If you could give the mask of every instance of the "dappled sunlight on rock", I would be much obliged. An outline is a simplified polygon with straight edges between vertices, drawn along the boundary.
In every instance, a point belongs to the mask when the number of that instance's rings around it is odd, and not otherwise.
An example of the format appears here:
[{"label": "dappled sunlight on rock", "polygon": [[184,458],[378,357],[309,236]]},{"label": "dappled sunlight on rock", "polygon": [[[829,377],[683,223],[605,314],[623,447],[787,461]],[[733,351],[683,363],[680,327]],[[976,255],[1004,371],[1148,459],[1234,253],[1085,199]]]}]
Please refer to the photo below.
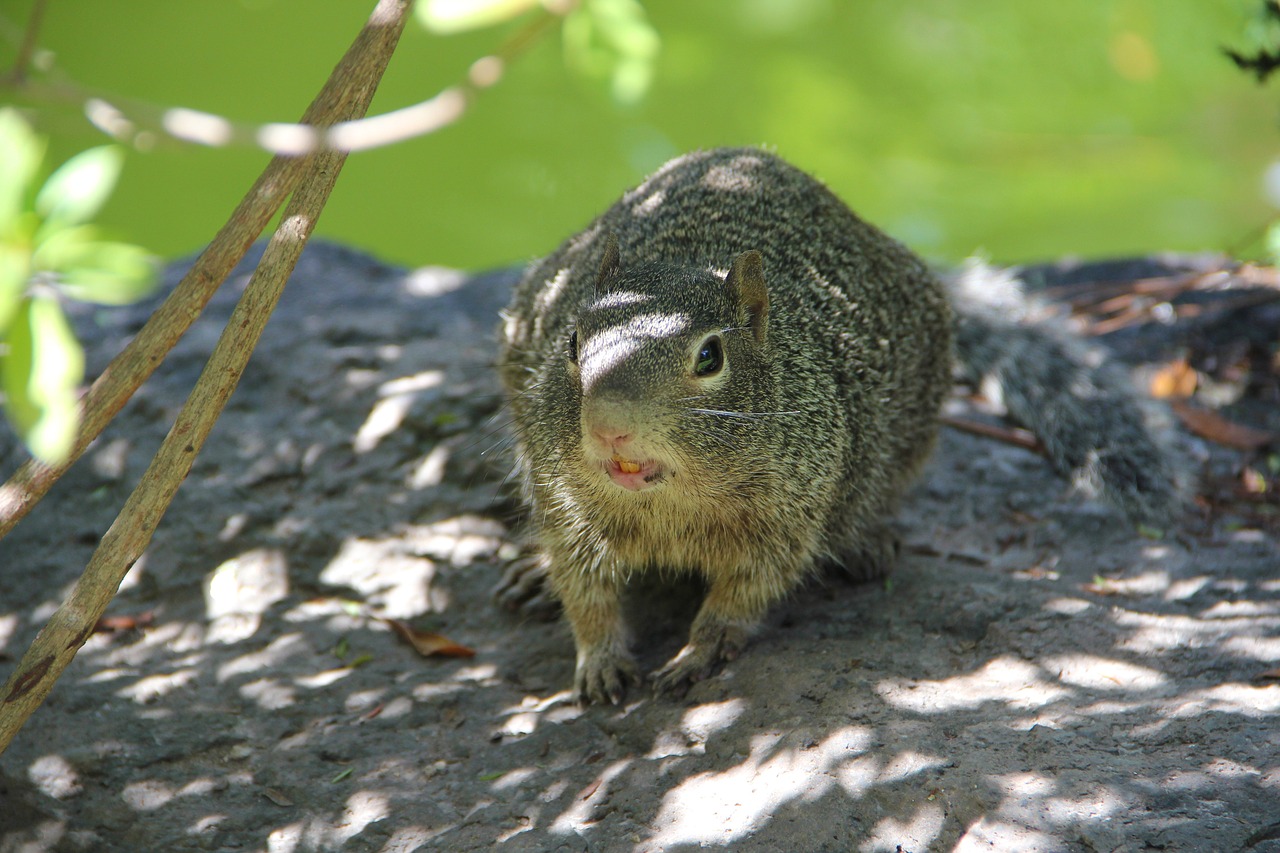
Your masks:
[{"label": "dappled sunlight on rock", "polygon": [[549,829],[554,835],[566,835],[579,832],[598,820],[598,810],[609,801],[613,792],[612,783],[622,775],[632,764],[632,760],[624,760],[611,763],[601,770],[589,784],[579,792],[575,802],[552,823]]},{"label": "dappled sunlight on rock", "polygon": [[506,709],[503,713],[506,717],[494,733],[494,737],[508,738],[515,737],[523,737],[533,733],[542,724],[557,725],[571,721],[581,716],[583,712],[572,699],[571,694],[567,691],[562,691],[545,698],[526,696],[518,706]]},{"label": "dappled sunlight on rock", "polygon": [[993,702],[1020,709],[1031,709],[1043,706],[1068,696],[1068,691],[1051,683],[1040,668],[1024,661],[1003,656],[985,664],[976,672],[936,681],[911,681],[886,678],[876,690],[885,701],[892,705],[924,714],[935,714],[964,709],[974,709],[985,703]]},{"label": "dappled sunlight on rock", "polygon": [[296,691],[292,686],[275,679],[265,678],[248,682],[239,687],[238,691],[241,696],[252,701],[259,707],[265,710],[279,710],[293,705],[296,700]]},{"label": "dappled sunlight on rock", "polygon": [[353,670],[349,666],[331,669],[300,677],[294,679],[294,683],[301,687],[312,689],[318,689],[327,687],[351,675]]},{"label": "dappled sunlight on rock", "polygon": [[1259,617],[1226,615],[1208,619],[1172,614],[1154,614],[1125,610],[1113,614],[1114,623],[1130,632],[1122,647],[1127,651],[1140,654],[1162,653],[1173,649],[1203,647],[1230,637],[1250,637],[1265,632],[1273,632],[1280,628],[1280,615]]},{"label": "dappled sunlight on rock", "polygon": [[181,669],[170,673],[164,673],[143,677],[119,691],[120,695],[140,704],[148,704],[176,690],[190,685],[200,674],[195,667]]},{"label": "dappled sunlight on rock", "polygon": [[453,678],[459,682],[474,681],[478,682],[489,681],[497,676],[497,669],[494,665],[488,664],[469,666],[458,669]]},{"label": "dappled sunlight on rock", "polygon": [[893,817],[882,819],[872,830],[869,839],[857,848],[866,853],[894,853],[908,849],[928,849],[941,830],[944,819],[943,809],[938,805],[928,804],[920,806],[909,818],[904,820]]},{"label": "dappled sunlight on rock", "polygon": [[[1241,601],[1226,601],[1218,602],[1208,608],[1201,614],[1202,618],[1211,620],[1241,617],[1272,616],[1280,616],[1280,602],[1266,602],[1250,600]],[[1280,623],[1280,619],[1276,619],[1272,623]]]},{"label": "dappled sunlight on rock", "polygon": [[404,554],[400,543],[388,540],[347,539],[320,575],[321,582],[340,587],[348,587],[360,593],[366,601],[379,607],[383,615],[395,618],[408,618],[435,609],[430,591],[432,581],[436,574],[436,564],[428,559]]},{"label": "dappled sunlight on rock", "polygon": [[1159,671],[1129,663],[1085,654],[1074,654],[1047,658],[1043,665],[1051,672],[1056,672],[1058,680],[1074,686],[1105,691],[1154,691],[1167,685],[1169,680]]},{"label": "dappled sunlight on rock", "polygon": [[343,814],[338,823],[338,840],[344,841],[360,833],[369,824],[385,819],[390,812],[386,797],[382,794],[366,791],[361,791],[349,797]]},{"label": "dappled sunlight on rock", "polygon": [[493,781],[491,787],[496,792],[507,791],[518,787],[525,782],[535,778],[538,774],[538,770],[527,768],[517,768],[502,774],[501,776]]},{"label": "dappled sunlight on rock", "polygon": [[79,793],[83,786],[76,769],[63,756],[50,754],[37,759],[28,767],[27,776],[41,793],[56,799],[62,799]]},{"label": "dappled sunlight on rock", "polygon": [[261,614],[288,595],[288,566],[286,556],[278,549],[254,549],[221,564],[207,576],[205,586],[206,616],[211,620],[230,614]]},{"label": "dappled sunlight on rock", "polygon": [[1204,690],[1191,691],[1183,696],[1170,716],[1177,718],[1213,712],[1236,714],[1250,717],[1263,718],[1280,712],[1280,684],[1259,685],[1235,683],[1226,683]]},{"label": "dappled sunlight on rock", "polygon": [[1223,644],[1224,649],[1238,656],[1263,663],[1273,664],[1280,661],[1280,637],[1233,637],[1227,639]]},{"label": "dappled sunlight on rock", "polygon": [[1213,580],[1210,576],[1201,575],[1193,577],[1176,580],[1170,583],[1167,591],[1164,596],[1166,601],[1181,601],[1190,599],[1210,585]]},{"label": "dappled sunlight on rock", "polygon": [[353,448],[359,455],[374,450],[382,440],[399,428],[421,394],[439,388],[445,380],[445,374],[437,369],[384,382],[378,388],[378,399],[353,438]]},{"label": "dappled sunlight on rock", "polygon": [[870,735],[862,728],[844,728],[832,733],[825,740],[807,747],[781,746],[779,735],[753,736],[749,755],[740,763],[721,772],[698,773],[683,780],[665,795],[655,823],[659,828],[653,840],[660,846],[687,844],[725,844],[749,834],[766,823],[779,807],[793,800],[809,800],[823,796],[834,784],[842,766],[866,752]]},{"label": "dappled sunlight on rock", "polygon": [[398,428],[412,407],[413,403],[412,395],[396,395],[378,400],[353,440],[353,447],[357,453],[366,453],[376,448],[379,442]]},{"label": "dappled sunlight on rock", "polygon": [[1029,831],[1023,823],[1001,820],[992,816],[983,816],[970,826],[955,846],[953,853],[1029,853],[1041,853],[1045,851],[1060,849],[1059,841],[1054,836],[1041,832]]},{"label": "dappled sunlight on rock", "polygon": [[8,645],[13,634],[16,630],[19,623],[18,616],[11,614],[0,614],[0,651],[4,651]]},{"label": "dappled sunlight on rock", "polygon": [[1092,602],[1078,598],[1059,597],[1046,602],[1044,606],[1046,611],[1067,616],[1077,615],[1086,612],[1095,606]]},{"label": "dappled sunlight on rock", "polygon": [[494,556],[508,538],[508,533],[503,525],[492,519],[474,515],[463,515],[423,525],[405,525],[397,531],[405,547],[415,554],[431,557],[448,562],[455,566],[468,566],[479,560]]},{"label": "dappled sunlight on rock", "polygon": [[128,806],[139,811],[148,811],[157,809],[169,802],[176,794],[167,784],[153,780],[145,780],[128,784],[122,792],[122,798]]},{"label": "dappled sunlight on rock", "polygon": [[688,754],[704,754],[707,740],[717,732],[731,727],[745,709],[745,704],[740,700],[730,700],[725,702],[713,703],[696,706],[685,713],[679,726],[661,732],[656,735],[653,746],[646,758],[651,759]]},{"label": "dappled sunlight on rock", "polygon": [[882,783],[890,783],[910,778],[921,774],[929,770],[945,767],[948,763],[946,759],[937,756],[911,751],[906,751],[888,759],[887,763],[878,775],[878,781]]},{"label": "dappled sunlight on rock", "polygon": [[206,642],[228,645],[234,645],[251,638],[257,633],[262,623],[262,615],[255,613],[230,613],[221,616],[209,623],[205,636]]},{"label": "dappled sunlight on rock", "polygon": [[439,444],[430,450],[414,467],[407,480],[407,485],[411,488],[417,490],[433,488],[439,485],[444,481],[445,470],[451,453],[447,445]]},{"label": "dappled sunlight on rock", "polygon": [[301,656],[310,656],[312,652],[300,633],[288,633],[271,641],[265,648],[241,655],[217,668],[216,676],[219,681],[226,681],[240,675],[252,674],[280,666],[285,660]]}]

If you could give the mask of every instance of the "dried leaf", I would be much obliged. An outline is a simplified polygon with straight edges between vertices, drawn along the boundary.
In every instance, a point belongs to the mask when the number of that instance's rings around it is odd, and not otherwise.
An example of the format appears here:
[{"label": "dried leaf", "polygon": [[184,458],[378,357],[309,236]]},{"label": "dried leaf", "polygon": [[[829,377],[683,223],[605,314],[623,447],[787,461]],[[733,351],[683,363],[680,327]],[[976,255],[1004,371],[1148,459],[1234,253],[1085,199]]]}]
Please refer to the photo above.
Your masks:
[{"label": "dried leaf", "polygon": [[152,625],[155,617],[153,611],[146,611],[135,616],[122,615],[116,616],[105,616],[98,620],[94,628],[94,632],[109,633],[114,633],[137,630]]},{"label": "dried leaf", "polygon": [[1059,572],[1048,568],[1040,564],[1036,564],[1026,569],[1012,572],[1013,576],[1020,579],[1033,580],[1057,580],[1061,577]]},{"label": "dried leaf", "polygon": [[275,804],[282,807],[290,807],[296,804],[287,795],[275,789],[269,788],[264,788],[262,792],[265,797]]},{"label": "dried leaf", "polygon": [[1275,441],[1278,436],[1269,432],[1255,429],[1230,421],[1213,411],[1194,407],[1182,402],[1175,401],[1171,404],[1171,408],[1187,428],[1197,435],[1219,444],[1239,450],[1255,451]]},{"label": "dried leaf", "polygon": [[439,634],[414,629],[406,623],[398,619],[383,618],[382,620],[403,640],[410,645],[421,655],[425,657],[437,656],[450,657],[472,657],[476,654],[473,649],[460,645]]},{"label": "dried leaf", "polygon": [[1149,386],[1150,395],[1158,399],[1186,399],[1193,395],[1197,386],[1197,373],[1184,359],[1167,364],[1152,376]]}]

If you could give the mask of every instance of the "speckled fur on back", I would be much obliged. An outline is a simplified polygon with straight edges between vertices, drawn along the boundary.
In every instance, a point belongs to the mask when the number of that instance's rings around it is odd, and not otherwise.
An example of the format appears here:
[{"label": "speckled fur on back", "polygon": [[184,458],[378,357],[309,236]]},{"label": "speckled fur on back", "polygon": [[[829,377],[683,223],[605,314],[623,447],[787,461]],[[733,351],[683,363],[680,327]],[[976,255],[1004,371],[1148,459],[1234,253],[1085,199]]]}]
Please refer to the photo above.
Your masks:
[{"label": "speckled fur on back", "polygon": [[[631,670],[616,600],[621,584],[634,572],[660,566],[702,573],[710,590],[683,657],[692,665],[668,667],[660,683],[675,689],[739,647],[751,625],[821,559],[834,559],[869,577],[886,572],[893,547],[883,520],[933,447],[939,405],[950,384],[950,321],[943,288],[912,253],[857,217],[817,181],[768,153],[748,148],[690,154],[666,165],[525,275],[505,315],[502,375],[510,393],[522,484],[550,581],[574,628],[579,647],[578,691],[587,699],[617,698]],[[597,282],[609,235],[616,239],[621,267],[611,290],[634,300],[633,314],[692,317],[691,339],[709,329],[723,329],[730,376],[716,392],[696,400],[667,395],[684,362],[659,346],[643,346],[628,353],[627,396],[637,416],[679,464],[659,487],[637,492],[621,489],[583,456],[583,391],[567,353],[583,313],[597,301]],[[741,307],[723,294],[723,278],[738,255],[759,251],[768,292],[767,334],[761,342],[742,330]]]}]

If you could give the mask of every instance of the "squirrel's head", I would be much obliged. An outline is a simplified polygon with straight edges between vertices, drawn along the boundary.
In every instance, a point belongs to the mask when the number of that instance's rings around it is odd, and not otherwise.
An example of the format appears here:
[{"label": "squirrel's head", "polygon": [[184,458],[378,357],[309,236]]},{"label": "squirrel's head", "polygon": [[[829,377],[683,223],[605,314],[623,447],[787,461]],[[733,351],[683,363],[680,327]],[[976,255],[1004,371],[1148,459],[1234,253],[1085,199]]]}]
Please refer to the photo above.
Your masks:
[{"label": "squirrel's head", "polygon": [[650,263],[626,266],[613,236],[608,237],[593,291],[566,332],[564,351],[568,376],[580,392],[582,449],[590,465],[603,469],[618,486],[641,491],[676,476],[680,468],[705,458],[709,449],[731,454],[729,436],[743,429],[752,414],[769,408],[767,370],[772,352],[769,337],[769,298],[761,254],[752,250],[736,256],[727,272]]}]

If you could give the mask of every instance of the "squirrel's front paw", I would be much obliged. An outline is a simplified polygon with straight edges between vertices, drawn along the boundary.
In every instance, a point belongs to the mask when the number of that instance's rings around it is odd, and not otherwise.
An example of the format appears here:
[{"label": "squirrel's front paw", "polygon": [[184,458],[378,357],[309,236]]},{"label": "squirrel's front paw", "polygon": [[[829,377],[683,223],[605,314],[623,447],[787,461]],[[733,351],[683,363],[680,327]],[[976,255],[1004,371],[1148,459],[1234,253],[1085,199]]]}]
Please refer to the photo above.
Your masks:
[{"label": "squirrel's front paw", "polygon": [[654,688],[658,694],[682,697],[691,684],[705,679],[719,662],[734,660],[745,646],[749,632],[737,626],[721,626],[714,629],[698,632],[675,657],[653,674]]},{"label": "squirrel's front paw", "polygon": [[583,706],[594,703],[603,704],[620,704],[625,697],[627,686],[640,684],[642,680],[634,660],[626,653],[612,650],[605,646],[593,650],[580,657],[575,674],[575,691],[578,702]]}]

